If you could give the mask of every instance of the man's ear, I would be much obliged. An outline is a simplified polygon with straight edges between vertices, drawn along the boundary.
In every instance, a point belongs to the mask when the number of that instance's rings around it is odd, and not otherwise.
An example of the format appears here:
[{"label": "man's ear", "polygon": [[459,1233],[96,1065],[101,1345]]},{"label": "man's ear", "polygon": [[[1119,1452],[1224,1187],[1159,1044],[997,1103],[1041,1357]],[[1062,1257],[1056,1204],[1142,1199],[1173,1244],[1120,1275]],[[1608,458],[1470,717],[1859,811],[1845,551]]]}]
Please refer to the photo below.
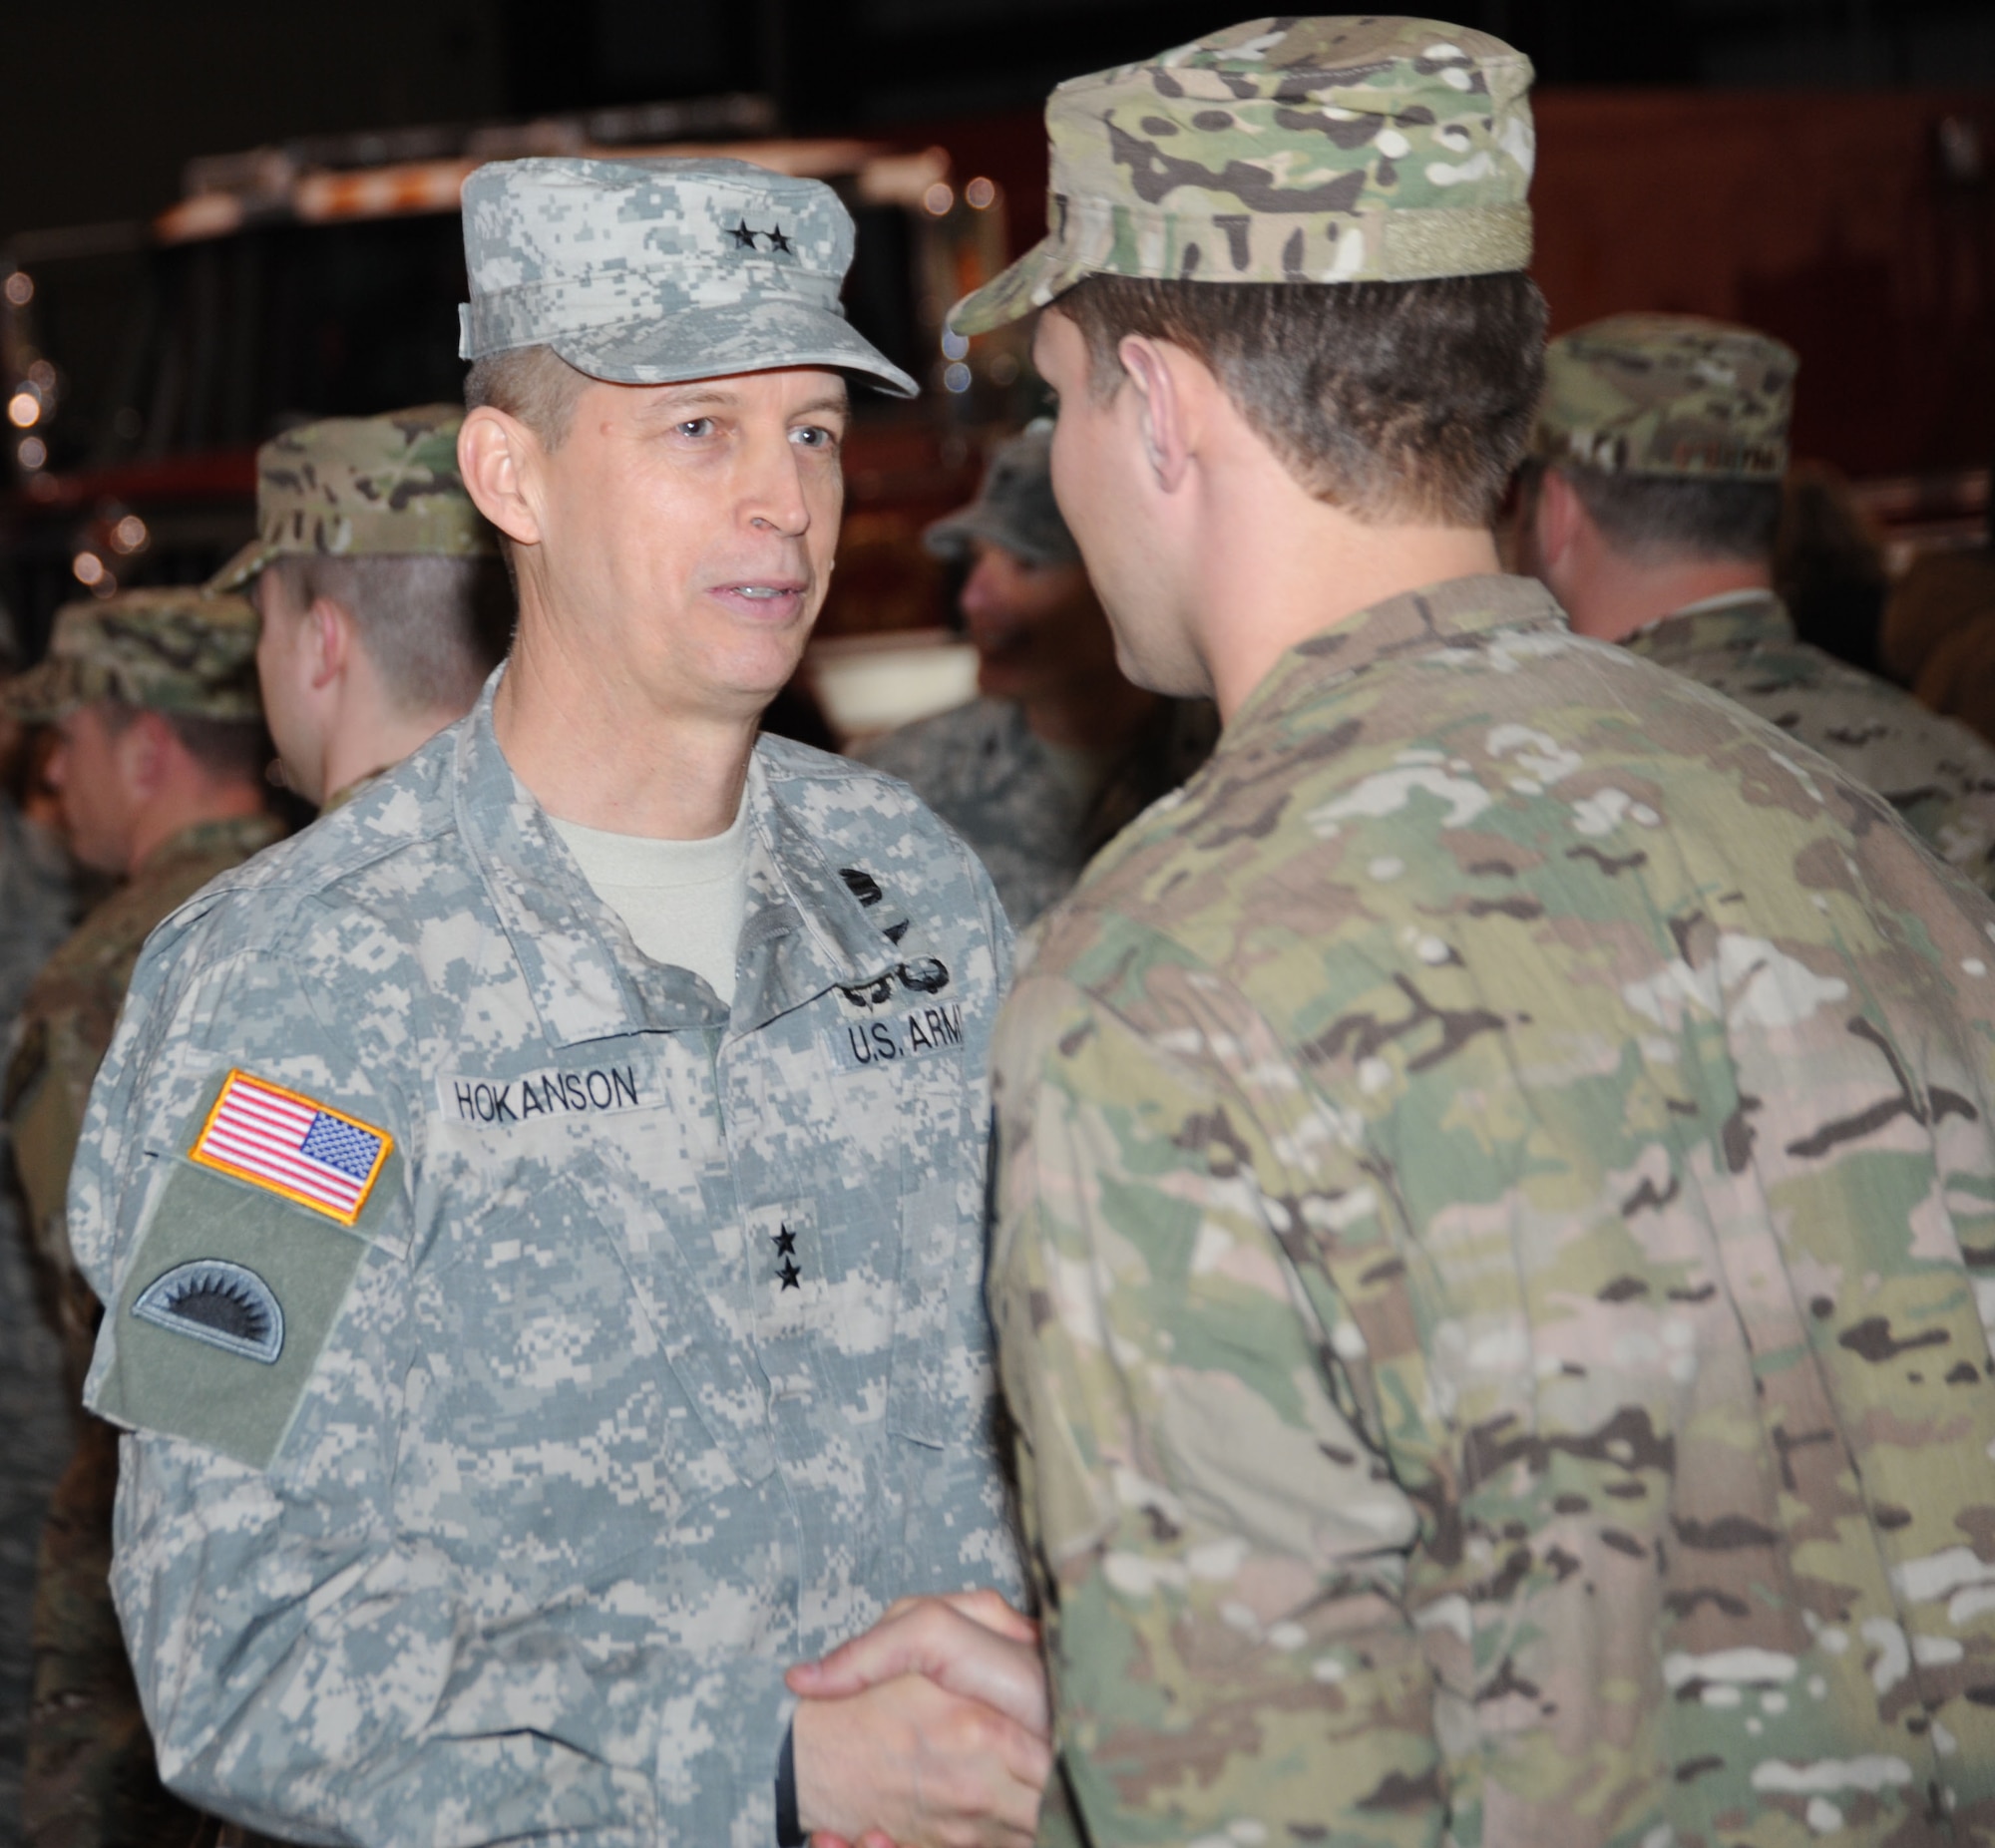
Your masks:
[{"label": "man's ear", "polygon": [[1548,572],[1562,564],[1578,540],[1588,517],[1577,493],[1557,467],[1546,467],[1540,473],[1531,513],[1535,554],[1541,568]]},{"label": "man's ear", "polygon": [[146,800],[157,794],[166,781],[171,752],[182,747],[166,716],[155,709],[141,708],[115,739],[115,756],[120,774],[132,794]]},{"label": "man's ear", "polygon": [[314,599],[303,617],[307,629],[305,649],[309,683],[314,690],[322,689],[344,671],[357,641],[357,621],[344,604],[329,596],[321,595]]},{"label": "man's ear", "polygon": [[1133,389],[1145,453],[1159,490],[1171,494],[1182,484],[1190,462],[1191,434],[1185,391],[1171,358],[1184,356],[1145,335],[1125,335],[1118,345],[1117,356]]},{"label": "man's ear", "polygon": [[542,452],[531,430],[522,421],[490,405],[468,411],[457,442],[460,471],[471,499],[490,523],[518,545],[538,545],[543,534],[531,494]]}]

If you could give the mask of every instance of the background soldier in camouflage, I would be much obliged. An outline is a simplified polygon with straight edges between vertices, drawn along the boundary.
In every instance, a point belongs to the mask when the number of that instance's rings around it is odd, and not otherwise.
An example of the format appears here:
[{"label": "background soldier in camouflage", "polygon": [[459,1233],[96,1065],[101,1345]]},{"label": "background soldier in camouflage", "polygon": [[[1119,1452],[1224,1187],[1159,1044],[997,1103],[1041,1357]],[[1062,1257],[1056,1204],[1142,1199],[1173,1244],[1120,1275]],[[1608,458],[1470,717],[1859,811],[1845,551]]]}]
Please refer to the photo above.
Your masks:
[{"label": "background soldier in camouflage", "polygon": [[1523,471],[1516,515],[1519,563],[1546,581],[1581,634],[1619,642],[1742,703],[1883,795],[1935,852],[1984,889],[1995,893],[1995,750],[1963,725],[1936,715],[1902,690],[1801,641],[1772,582],[1796,357],[1767,335],[1688,316],[1624,313],[1551,342],[1531,464]]},{"label": "background soldier in camouflage", "polygon": [[[21,1039],[6,1077],[5,1101],[34,1253],[58,1322],[73,1400],[87,1368],[100,1305],[71,1255],[64,1200],[91,1084],[111,1037],[142,942],[158,922],[209,881],[274,841],[281,830],[263,808],[264,738],[254,676],[255,613],[242,598],[157,588],[63,607],[44,663],[0,688],[0,707],[19,720],[57,723],[62,739],[50,765],[71,850],[81,863],[124,882],[85,919],[38,975],[23,1004]],[[110,1597],[108,1575],[117,1456],[115,1429],[87,1414],[49,1510],[40,1545],[33,1625],[33,1687],[22,1810],[30,1844],[154,1844],[191,1837],[199,1820],[161,1788]]]},{"label": "background soldier in camouflage", "polygon": [[262,615],[257,661],[265,714],[291,787],[325,812],[338,808],[362,786],[467,712],[504,650],[511,607],[490,530],[463,490],[454,448],[463,412],[437,404],[365,419],[329,419],[279,435],[258,452],[258,537],[222,568],[209,588],[250,594]]},{"label": "background soldier in camouflage", "polygon": [[1090,856],[1150,802],[1184,780],[1209,751],[1217,727],[1209,703],[1166,700],[1128,683],[1115,664],[1113,637],[1054,500],[1049,473],[1050,424],[1035,426],[998,449],[975,503],[929,528],[925,540],[938,555],[970,563],[960,600],[967,633],[979,652],[979,699],[882,737],[856,755],[904,779],[969,842],[990,872],[1013,925],[1021,929],[1068,890]]},{"label": "background soldier in camouflage", "polygon": [[73,1202],[77,1249],[109,1301],[88,1398],[126,1428],[115,1583],[169,1782],[240,1822],[314,1840],[765,1845],[810,1829],[1014,1847],[1029,1839],[1050,1754],[1042,1735],[914,1671],[842,1700],[792,1692],[785,1667],[871,1626],[941,1642],[950,1662],[1040,1681],[989,1424],[995,1385],[981,1297],[990,1033],[1010,953],[1001,911],[975,858],[890,778],[755,732],[760,709],[791,676],[826,588],[841,511],[847,373],[913,389],[839,314],[853,225],[829,188],[725,161],[491,165],[467,181],[465,484],[511,548],[521,604],[514,652],[471,714],[291,843],[188,906],[152,938],[93,1104]]},{"label": "background soldier in camouflage", "polygon": [[956,320],[967,331],[1041,300],[1035,359],[1060,396],[1054,484],[1132,670],[1163,691],[1215,691],[1226,727],[1206,769],[1119,839],[1042,924],[998,1030],[1000,1209],[990,1284],[1044,1608],[1060,1752],[1092,1839],[1122,1843],[1676,1844],[1969,1840],[1995,1829],[1995,1397],[1977,1289],[1995,1311],[1995,912],[1935,866],[1877,797],[1682,677],[1573,635],[1541,586],[1500,574],[1487,522],[1527,439],[1543,339],[1522,214],[1531,144],[1525,59],[1485,35],[1427,20],[1266,20],[1055,93],[1052,235]]}]

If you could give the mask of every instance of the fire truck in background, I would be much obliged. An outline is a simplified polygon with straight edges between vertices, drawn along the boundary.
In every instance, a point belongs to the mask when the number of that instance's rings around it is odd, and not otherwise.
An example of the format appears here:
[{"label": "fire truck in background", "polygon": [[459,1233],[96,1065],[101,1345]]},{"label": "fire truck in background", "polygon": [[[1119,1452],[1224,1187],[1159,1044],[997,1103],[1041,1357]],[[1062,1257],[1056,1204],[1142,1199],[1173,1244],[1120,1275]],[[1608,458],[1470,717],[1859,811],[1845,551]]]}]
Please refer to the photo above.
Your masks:
[{"label": "fire truck in background", "polygon": [[860,228],[844,302],[854,324],[925,387],[912,405],[860,390],[847,451],[847,520],[837,582],[820,627],[829,635],[941,624],[948,605],[941,569],[916,544],[921,527],[973,493],[989,436],[1030,416],[1035,393],[1021,339],[980,342],[975,356],[941,325],[947,306],[1009,260],[1004,187],[984,174],[957,172],[947,149],[924,142],[771,139],[767,103],[747,96],[619,109],[514,125],[428,129],[300,142],[190,163],[182,199],[154,220],[24,234],[0,255],[0,390],[6,393],[0,522],[0,588],[25,658],[38,654],[60,602],[136,583],[200,581],[252,532],[256,445],[301,421],[458,399],[457,306],[466,296],[458,196],[464,178],[483,161],[537,155],[724,154],[833,185]]}]

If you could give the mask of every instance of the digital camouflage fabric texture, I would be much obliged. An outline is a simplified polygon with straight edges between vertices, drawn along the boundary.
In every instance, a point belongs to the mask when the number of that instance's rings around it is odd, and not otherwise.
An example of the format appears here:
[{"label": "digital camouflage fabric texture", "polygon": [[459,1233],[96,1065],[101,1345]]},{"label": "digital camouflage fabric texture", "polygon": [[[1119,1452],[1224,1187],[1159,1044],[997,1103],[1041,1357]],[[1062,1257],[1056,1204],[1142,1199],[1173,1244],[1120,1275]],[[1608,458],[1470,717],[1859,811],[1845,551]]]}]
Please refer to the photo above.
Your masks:
[{"label": "digital camouflage fabric texture", "polygon": [[[116,1433],[87,1414],[81,1420],[75,1449],[52,1497],[39,1545],[31,1624],[32,1681],[22,1793],[22,1824],[28,1848],[153,1848],[165,1841],[189,1840],[199,1819],[162,1788],[110,1593],[112,1506],[117,1476]],[[254,817],[191,826],[160,846],[133,877],[92,910],[42,968],[22,1002],[20,1035],[6,1076],[4,1101],[39,1296],[54,1312],[72,1404],[88,1367],[99,1314],[98,1300],[73,1260],[64,1203],[92,1082],[111,1039],[143,941],[156,924],[207,883],[274,842],[282,831],[270,817]]]},{"label": "digital camouflage fabric texture", "polygon": [[1961,722],[1935,714],[1904,690],[1878,677],[1861,672],[1798,638],[1793,619],[1775,592],[1757,589],[1724,594],[1689,606],[1624,638],[1624,645],[1739,702],[1884,797],[1932,852],[1982,889],[1995,894],[1995,748]]},{"label": "digital camouflage fabric texture", "polygon": [[488,691],[473,712],[295,839],[206,890],[152,935],[95,1093],[71,1197],[73,1242],[107,1311],[86,1399],[125,1427],[113,1582],[168,1782],[201,1806],[291,1840],[769,1844],[778,1754],[793,1706],[783,1670],[870,1626],[901,1595],[989,1586],[1023,1595],[991,1427],[995,1382],[982,1297],[991,1038],[1009,934],[975,859],[898,784],[805,747],[763,738],[750,767],[748,896],[731,1009],[696,975],[642,956],[504,759]]},{"label": "digital camouflage fabric texture", "polygon": [[0,684],[0,711],[29,724],[55,721],[80,706],[107,699],[142,708],[223,721],[260,720],[261,708],[254,656],[258,633],[258,615],[246,599],[187,586],[125,590],[108,598],[67,603],[58,612],[47,653],[37,666]]},{"label": "digital camouflage fabric texture", "polygon": [[1610,473],[1673,479],[1722,479],[1777,482],[1787,473],[1796,354],[1784,343],[1754,330],[1682,314],[1633,313],[1616,315],[1560,336],[1547,345],[1545,385],[1536,423],[1533,448],[1541,459]]},{"label": "digital camouflage fabric texture", "polygon": [[997,448],[974,502],[927,527],[923,536],[927,549],[938,556],[955,559],[966,558],[975,540],[1001,547],[1036,567],[1078,563],[1080,555],[1054,498],[1050,473],[1051,421],[1042,419]]},{"label": "digital camouflage fabric texture", "polygon": [[1017,702],[981,697],[875,738],[854,755],[902,779],[967,842],[988,870],[1012,925],[1021,931],[1069,890],[1096,849],[1162,792],[1183,782],[1209,754],[1218,732],[1216,713],[1208,701],[1163,701],[1120,761],[1102,764],[1093,786],[1032,733]]},{"label": "digital camouflage fabric texture", "polygon": [[262,445],[257,454],[257,537],[232,557],[208,583],[216,592],[239,588],[283,554],[469,556],[494,551],[493,534],[464,489],[455,446],[464,415],[462,407],[439,403],[368,418],[333,418],[298,427]]},{"label": "digital camouflage fabric texture", "polygon": [[896,396],[914,397],[918,386],[849,324],[839,295],[854,249],[854,222],[835,192],[821,182],[784,176],[737,160],[716,157],[607,160],[545,158],[488,164],[470,174],[462,192],[470,302],[461,309],[460,357],[469,360],[541,343],[592,377],[613,382],[656,384],[773,368],[818,366],[858,373]]},{"label": "digital camouflage fabric texture", "polygon": [[1722,697],[1619,648],[1575,637],[1540,585],[1497,576],[1458,579],[1361,611],[1290,650],[1233,716],[1209,765],[1111,846],[1037,931],[998,1029],[999,1217],[990,1286],[1045,1619],[1063,1762],[1094,1841],[1563,1848],[1982,1841],[1995,1831],[1995,908],[1931,860],[1879,797]]},{"label": "digital camouflage fabric texture", "polygon": [[1368,16],[1263,19],[1231,28],[1147,60],[1060,84],[1046,106],[1050,166],[1047,236],[995,280],[955,306],[949,322],[961,334],[984,332],[1040,308],[1089,274],[1225,282],[1395,281],[1525,269],[1532,249],[1527,189],[1536,151],[1527,97],[1533,69],[1525,56],[1487,34],[1428,19]]}]

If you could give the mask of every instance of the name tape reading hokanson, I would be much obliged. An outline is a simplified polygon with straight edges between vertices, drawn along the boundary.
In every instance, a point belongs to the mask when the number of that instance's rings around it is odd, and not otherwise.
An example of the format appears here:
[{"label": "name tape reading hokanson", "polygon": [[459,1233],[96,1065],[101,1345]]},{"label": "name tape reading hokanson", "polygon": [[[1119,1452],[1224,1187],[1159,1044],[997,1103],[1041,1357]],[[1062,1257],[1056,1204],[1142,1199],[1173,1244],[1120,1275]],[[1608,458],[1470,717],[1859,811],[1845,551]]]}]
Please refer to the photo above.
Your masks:
[{"label": "name tape reading hokanson", "polygon": [[189,1156],[193,1161],[267,1189],[349,1225],[355,1222],[393,1147],[391,1135],[305,1096],[236,1070],[230,1071]]}]

